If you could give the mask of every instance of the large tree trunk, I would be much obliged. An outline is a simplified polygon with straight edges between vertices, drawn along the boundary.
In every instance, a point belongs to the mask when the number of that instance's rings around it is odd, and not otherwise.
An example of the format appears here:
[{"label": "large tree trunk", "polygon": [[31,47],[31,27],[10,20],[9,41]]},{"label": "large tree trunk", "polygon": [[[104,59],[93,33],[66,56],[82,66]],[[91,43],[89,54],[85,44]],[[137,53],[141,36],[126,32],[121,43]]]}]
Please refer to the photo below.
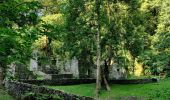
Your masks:
[{"label": "large tree trunk", "polygon": [[101,75],[100,60],[100,20],[99,22],[100,16],[100,0],[96,0],[96,12],[98,16],[98,20],[97,18],[98,21],[97,34],[96,44],[97,48],[97,68],[96,83],[96,98],[100,97],[99,96],[99,92],[101,87]]},{"label": "large tree trunk", "polygon": [[98,32],[97,39],[97,69],[96,82],[96,96],[97,98],[101,87],[101,73],[100,60],[100,51],[99,38],[99,34]]}]

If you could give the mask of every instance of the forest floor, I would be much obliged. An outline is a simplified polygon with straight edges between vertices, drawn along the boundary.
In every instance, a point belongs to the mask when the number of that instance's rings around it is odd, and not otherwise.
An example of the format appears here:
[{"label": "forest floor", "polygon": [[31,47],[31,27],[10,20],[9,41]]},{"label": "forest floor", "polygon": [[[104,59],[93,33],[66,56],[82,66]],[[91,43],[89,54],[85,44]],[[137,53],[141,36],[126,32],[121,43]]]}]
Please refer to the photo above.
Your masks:
[{"label": "forest floor", "polygon": [[0,88],[0,100],[13,100],[13,99],[5,90]]},{"label": "forest floor", "polygon": [[[140,100],[150,99],[151,100],[170,100],[170,78],[168,78],[166,79],[161,80],[157,83],[139,84],[129,84],[125,85],[115,84],[110,84],[111,90],[110,92],[103,90],[101,92],[100,96],[101,100],[113,100],[113,98],[117,98],[123,100],[126,98],[136,98]],[[80,85],[61,86],[48,86],[49,88],[58,89],[66,92],[83,96],[87,96],[94,97],[95,95],[95,84],[82,84]]]}]

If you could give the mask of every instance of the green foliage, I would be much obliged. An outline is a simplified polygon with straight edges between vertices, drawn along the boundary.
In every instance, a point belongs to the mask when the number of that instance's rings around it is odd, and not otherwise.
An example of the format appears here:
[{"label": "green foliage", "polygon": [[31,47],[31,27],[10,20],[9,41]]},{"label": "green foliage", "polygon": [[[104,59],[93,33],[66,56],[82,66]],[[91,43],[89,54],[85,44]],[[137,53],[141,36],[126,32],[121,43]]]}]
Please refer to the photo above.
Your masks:
[{"label": "green foliage", "polygon": [[[11,55],[15,52],[12,52],[12,49],[10,49],[16,47],[17,43],[15,35],[15,32],[14,31],[9,29],[1,28],[0,31],[1,35],[0,33],[1,38],[0,43],[0,56],[1,54],[0,60],[1,64],[5,64],[3,63],[8,62],[7,59],[7,58],[11,56],[8,55]],[[11,37],[13,38],[10,38]]]},{"label": "green foliage", "polygon": [[20,27],[24,26],[25,25],[34,25],[38,22],[37,19],[38,16],[37,13],[35,13],[37,9],[41,6],[38,2],[24,2],[21,0],[5,0],[1,3],[0,7],[0,11],[1,15],[0,17],[1,23],[0,21],[0,26],[4,27],[5,26],[9,27],[13,27],[14,24],[16,24]]},{"label": "green foliage", "polygon": [[35,33],[36,31],[36,25],[39,21],[38,14],[37,10],[42,6],[37,2],[36,1],[30,2],[25,2],[22,0],[2,0],[4,1],[0,2],[0,11],[1,15],[0,16],[0,38],[1,36],[0,45],[0,56],[1,54],[0,61],[0,67],[3,68],[4,75],[6,72],[7,65],[8,65],[12,62],[17,60],[23,63],[26,63],[26,59],[27,61],[30,57],[31,52],[31,48],[30,48],[33,41],[36,37]]},{"label": "green foliage", "polygon": [[[0,34],[1,38],[0,43],[0,53],[1,55],[0,60],[1,66],[5,66],[13,61],[18,60],[22,62],[27,62],[25,61],[32,57],[30,55],[33,49],[38,49],[47,62],[52,63],[52,59],[57,56],[60,56],[60,58],[68,58],[77,57],[80,62],[80,66],[84,69],[89,69],[90,67],[94,67],[94,63],[96,60],[96,35],[98,27],[98,21],[100,25],[100,30],[101,61],[110,60],[110,59],[119,64],[119,66],[127,69],[134,69],[134,63],[136,59],[140,62],[153,74],[155,71],[160,72],[164,69],[169,66],[170,62],[169,60],[170,56],[170,25],[169,18],[170,20],[169,8],[170,2],[167,0],[120,0],[115,0],[111,1],[105,0],[101,1],[100,10],[100,16],[97,16],[95,2],[95,0],[48,0],[4,0],[0,2]],[[41,43],[41,37],[45,37],[47,38],[43,40],[43,43]]]},{"label": "green foliage", "polygon": [[[101,48],[101,60],[115,59],[113,61],[118,63],[120,67],[126,67],[124,68],[134,69],[134,63],[136,58],[145,65],[142,65],[151,72],[155,72],[156,69],[160,73],[169,63],[169,34],[169,22],[167,21],[169,17],[168,11],[169,7],[168,8],[169,1],[151,0],[153,1],[146,0],[114,1],[110,1],[105,0],[101,2],[100,14],[101,14],[99,22],[100,22],[101,42],[100,44]],[[87,69],[94,64],[96,57],[96,47],[95,40],[96,42],[97,22],[98,15],[97,17],[95,6],[95,1],[91,1],[63,0],[64,1],[50,0],[46,1],[42,0],[41,1],[37,0],[42,4],[42,9],[40,19],[44,20],[40,23],[38,28],[40,35],[48,37],[46,44],[47,48],[43,51],[46,55],[48,59],[52,59],[50,57],[60,56],[62,58],[68,58],[77,57],[81,63],[80,64],[83,68]]]},{"label": "green foliage", "polygon": [[28,92],[30,93],[25,93],[27,94],[23,95],[21,99],[24,100],[65,100],[60,97],[56,95],[52,95],[51,93],[51,95],[47,94],[36,93]]},{"label": "green foliage", "polygon": [[[170,62],[169,57],[170,59],[170,51],[169,53],[170,45],[170,38],[169,25],[168,19],[170,15],[168,13],[169,10],[167,10],[169,7],[170,2],[165,0],[166,1],[159,1],[159,5],[157,0],[153,1],[152,1],[151,5],[150,3],[151,8],[147,9],[151,11],[153,10],[151,9],[155,9],[156,11],[156,16],[157,22],[155,23],[157,26],[157,28],[154,28],[155,31],[153,36],[150,36],[151,43],[150,47],[151,48],[146,50],[139,56],[139,60],[140,58],[144,64],[150,67],[150,71],[152,72],[157,71],[157,72],[161,72],[169,66]],[[152,5],[152,3],[156,4],[157,5]]]}]

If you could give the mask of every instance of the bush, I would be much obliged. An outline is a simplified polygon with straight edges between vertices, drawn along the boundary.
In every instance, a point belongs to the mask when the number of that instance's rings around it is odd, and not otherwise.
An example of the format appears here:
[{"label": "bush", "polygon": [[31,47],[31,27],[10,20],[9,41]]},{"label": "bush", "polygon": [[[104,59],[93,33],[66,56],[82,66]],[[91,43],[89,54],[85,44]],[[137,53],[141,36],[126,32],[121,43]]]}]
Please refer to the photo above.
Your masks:
[{"label": "bush", "polygon": [[61,98],[57,95],[43,94],[39,93],[35,93],[29,92],[31,93],[26,93],[26,94],[22,96],[21,100],[63,100],[65,99]]}]

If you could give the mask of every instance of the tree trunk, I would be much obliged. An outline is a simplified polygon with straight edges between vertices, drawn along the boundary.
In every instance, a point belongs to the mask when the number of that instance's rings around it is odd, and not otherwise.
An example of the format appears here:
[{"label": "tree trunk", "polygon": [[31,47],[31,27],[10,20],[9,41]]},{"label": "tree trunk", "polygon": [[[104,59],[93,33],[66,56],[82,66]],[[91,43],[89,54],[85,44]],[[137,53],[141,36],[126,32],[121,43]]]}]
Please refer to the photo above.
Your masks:
[{"label": "tree trunk", "polygon": [[100,37],[99,33],[98,31],[97,39],[96,44],[97,42],[97,69],[96,82],[96,96],[97,98],[101,87],[101,73],[100,60],[100,45],[99,40],[100,42],[99,35]]},{"label": "tree trunk", "polygon": [[101,87],[101,75],[100,60],[100,20],[99,22],[100,16],[100,0],[96,0],[96,12],[98,17],[97,22],[98,22],[97,33],[96,45],[97,47],[97,68],[96,83],[96,98],[100,97],[99,96],[99,92]]},{"label": "tree trunk", "polygon": [[3,69],[1,65],[0,67],[0,88],[4,87],[3,86],[4,74],[4,67]]},{"label": "tree trunk", "polygon": [[105,75],[103,75],[104,84],[106,85],[106,88],[109,92],[111,90],[108,83]]},{"label": "tree trunk", "polygon": [[0,70],[0,89],[2,87],[3,81],[3,73],[1,68]]},{"label": "tree trunk", "polygon": [[51,68],[52,64],[52,58],[51,60],[52,53],[51,46],[52,38],[48,37],[47,36],[46,42],[46,46],[47,44],[46,49],[46,57],[47,61]]}]

